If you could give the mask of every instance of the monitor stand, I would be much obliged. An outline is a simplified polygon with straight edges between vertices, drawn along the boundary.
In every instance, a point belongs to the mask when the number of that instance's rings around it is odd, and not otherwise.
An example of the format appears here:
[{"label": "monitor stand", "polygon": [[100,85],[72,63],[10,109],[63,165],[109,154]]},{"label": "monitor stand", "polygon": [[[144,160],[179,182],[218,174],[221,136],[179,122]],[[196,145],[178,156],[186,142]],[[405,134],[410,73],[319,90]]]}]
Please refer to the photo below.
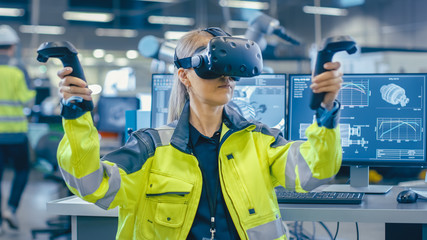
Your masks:
[{"label": "monitor stand", "polygon": [[391,185],[369,185],[369,166],[350,166],[350,184],[335,184],[329,185],[321,191],[344,192],[361,192],[375,194],[384,194],[390,191],[392,187]]}]

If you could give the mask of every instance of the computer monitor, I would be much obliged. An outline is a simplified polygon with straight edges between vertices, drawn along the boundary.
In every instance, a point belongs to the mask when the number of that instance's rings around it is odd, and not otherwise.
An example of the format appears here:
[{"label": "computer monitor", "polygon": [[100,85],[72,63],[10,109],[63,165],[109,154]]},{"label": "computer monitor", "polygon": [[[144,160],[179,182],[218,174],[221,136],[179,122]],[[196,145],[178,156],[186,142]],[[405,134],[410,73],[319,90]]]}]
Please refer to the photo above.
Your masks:
[{"label": "computer monitor", "polygon": [[286,81],[286,74],[275,74],[277,73],[269,74],[265,73],[252,78],[241,78],[236,83],[232,100],[229,105],[237,110],[242,116],[251,121],[258,121],[263,123],[270,127],[279,128],[285,135],[285,127]]},{"label": "computer monitor", "polygon": [[107,132],[112,132],[122,134],[127,130],[125,128],[126,124],[125,112],[129,110],[138,110],[140,107],[140,100],[136,97],[113,97],[101,96],[97,104],[98,114],[99,116],[97,124],[97,130]]},{"label": "computer monitor", "polygon": [[151,90],[152,88],[151,111],[151,128],[157,128],[167,124],[168,112],[169,100],[171,93],[172,88],[174,79],[174,74],[152,74],[152,85]]},{"label": "computer monitor", "polygon": [[[262,122],[271,127],[280,128],[284,134],[285,122],[285,104],[286,74],[262,74],[258,76],[250,78],[241,78],[236,83],[232,100],[228,105],[234,108],[247,119]],[[167,124],[168,107],[169,99],[173,83],[173,74],[152,74],[152,98],[151,123],[154,128]]]},{"label": "computer monitor", "polygon": [[[345,74],[343,78],[343,83],[337,98],[341,103],[340,131],[341,135],[343,152],[343,165],[350,166],[350,185],[334,185],[324,189],[334,191],[357,191],[371,193],[383,193],[389,190],[391,186],[369,185],[369,166],[382,166],[421,167],[426,165],[426,137],[425,133],[426,125],[426,74]],[[314,119],[314,112],[309,109],[311,89],[309,87],[311,80],[311,75],[290,75],[289,82],[290,89],[289,94],[288,136],[289,140],[306,140],[305,131]]]}]

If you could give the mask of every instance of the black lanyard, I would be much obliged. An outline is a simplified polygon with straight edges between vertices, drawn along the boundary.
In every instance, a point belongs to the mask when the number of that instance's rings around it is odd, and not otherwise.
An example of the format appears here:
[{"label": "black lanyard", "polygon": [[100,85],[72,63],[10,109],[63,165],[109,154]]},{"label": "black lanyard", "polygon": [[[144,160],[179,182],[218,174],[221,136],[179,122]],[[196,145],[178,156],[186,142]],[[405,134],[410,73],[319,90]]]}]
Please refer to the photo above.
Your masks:
[{"label": "black lanyard", "polygon": [[[202,172],[203,184],[204,188],[206,189],[206,193],[207,195],[210,214],[210,226],[211,240],[215,239],[216,226],[215,217],[216,212],[217,204],[218,191],[220,183],[219,174],[219,168],[216,173],[215,186],[215,191],[211,192],[207,183],[207,176],[205,172],[200,168]],[[217,146],[218,149],[219,147],[219,138],[218,141],[217,140],[212,138],[217,138],[216,134],[220,134],[221,127],[220,130],[219,130],[214,133],[214,137],[210,138],[209,138],[208,142],[209,141],[215,140],[214,141]],[[191,148],[194,149],[194,147],[191,140],[190,139]],[[218,150],[217,148],[216,154],[218,154]],[[213,193],[213,196],[211,196],[211,193]],[[204,136],[200,136],[198,137],[202,137]],[[218,159],[218,155],[216,158]]]},{"label": "black lanyard", "polygon": [[215,216],[217,204],[218,190],[220,182],[219,177],[219,171],[218,169],[218,173],[216,176],[216,180],[214,196],[210,196],[211,191],[209,191],[209,188],[207,183],[205,173],[204,175],[202,171],[203,183],[203,184],[206,189],[210,214],[210,223],[211,240],[213,240],[215,236],[216,228]]}]

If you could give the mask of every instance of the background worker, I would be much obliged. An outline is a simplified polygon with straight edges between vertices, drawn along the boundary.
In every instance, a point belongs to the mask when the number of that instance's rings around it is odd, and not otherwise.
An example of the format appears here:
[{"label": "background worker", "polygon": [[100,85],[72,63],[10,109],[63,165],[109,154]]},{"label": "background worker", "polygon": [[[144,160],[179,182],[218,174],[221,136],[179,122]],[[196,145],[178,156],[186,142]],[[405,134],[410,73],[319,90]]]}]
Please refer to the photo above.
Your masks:
[{"label": "background worker", "polygon": [[[0,209],[1,215],[0,221],[1,225],[0,230],[0,235],[4,230],[3,222],[7,222],[12,229],[18,229],[19,226],[16,214],[20,201],[23,192],[27,182],[30,168],[29,151],[29,147],[27,135],[28,125],[27,119],[22,109],[27,105],[31,104],[32,100],[35,96],[35,91],[29,89],[29,79],[27,74],[23,67],[17,65],[17,61],[14,58],[16,46],[19,42],[19,38],[15,30],[7,25],[0,25],[0,128],[0,181],[7,163],[11,164],[14,169],[14,176],[6,209]],[[1,184],[0,186],[0,194],[1,192]]]}]

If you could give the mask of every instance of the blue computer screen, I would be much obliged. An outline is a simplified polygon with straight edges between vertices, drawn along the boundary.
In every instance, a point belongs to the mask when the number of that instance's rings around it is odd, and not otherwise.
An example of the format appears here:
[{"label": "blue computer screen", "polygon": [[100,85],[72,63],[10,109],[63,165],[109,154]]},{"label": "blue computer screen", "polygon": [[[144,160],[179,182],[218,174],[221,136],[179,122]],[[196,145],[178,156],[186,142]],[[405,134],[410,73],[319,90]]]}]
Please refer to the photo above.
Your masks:
[{"label": "blue computer screen", "polygon": [[229,105],[237,109],[240,114],[248,120],[261,122],[270,127],[279,128],[284,135],[285,123],[285,110],[286,88],[286,74],[262,74],[258,76],[249,78],[241,78],[236,83],[232,100]]},{"label": "blue computer screen", "polygon": [[[426,74],[349,74],[343,76],[343,83],[337,98],[341,103],[340,131],[341,135],[343,152],[343,165],[375,165],[379,166],[400,165],[426,165],[426,138],[424,130],[426,126]],[[311,75],[290,75],[289,113],[288,118],[288,139],[293,140],[306,140],[305,131],[313,120],[314,112],[309,107],[311,90],[309,86],[311,81]]]},{"label": "blue computer screen", "polygon": [[[271,127],[276,127],[284,131],[285,125],[285,104],[286,74],[262,74],[258,76],[250,78],[240,78],[240,81],[237,81],[232,100],[229,105],[234,108],[242,115],[249,120],[259,121],[264,123]],[[173,83],[173,74],[153,74],[152,79],[152,96],[151,123],[154,128],[167,124],[168,107],[169,99]]]},{"label": "blue computer screen", "polygon": [[156,128],[167,124],[168,111],[169,101],[173,84],[173,74],[152,74],[152,90],[151,113],[151,127]]}]

